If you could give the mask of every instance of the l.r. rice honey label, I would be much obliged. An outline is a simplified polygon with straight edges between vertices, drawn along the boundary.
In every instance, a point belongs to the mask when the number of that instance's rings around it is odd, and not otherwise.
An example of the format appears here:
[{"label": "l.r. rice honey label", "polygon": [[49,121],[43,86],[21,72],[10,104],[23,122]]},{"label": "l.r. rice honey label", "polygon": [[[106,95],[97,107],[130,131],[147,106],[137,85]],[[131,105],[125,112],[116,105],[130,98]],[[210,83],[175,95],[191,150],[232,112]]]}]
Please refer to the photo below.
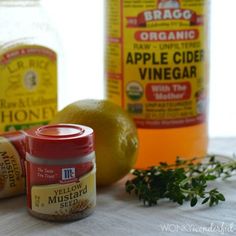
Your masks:
[{"label": "l.r. rice honey label", "polygon": [[35,125],[46,124],[53,118],[57,110],[57,56],[55,52],[48,48],[36,45],[20,45],[3,50],[0,54],[0,131],[17,130],[25,129]]},{"label": "l.r. rice honey label", "polygon": [[107,85],[107,98],[112,101],[123,107],[131,114],[139,128],[168,128],[192,126],[198,124],[204,123],[206,119],[206,111],[208,78],[207,25],[207,8],[208,0],[140,0],[136,1],[128,0],[107,0],[107,32],[106,59]]}]

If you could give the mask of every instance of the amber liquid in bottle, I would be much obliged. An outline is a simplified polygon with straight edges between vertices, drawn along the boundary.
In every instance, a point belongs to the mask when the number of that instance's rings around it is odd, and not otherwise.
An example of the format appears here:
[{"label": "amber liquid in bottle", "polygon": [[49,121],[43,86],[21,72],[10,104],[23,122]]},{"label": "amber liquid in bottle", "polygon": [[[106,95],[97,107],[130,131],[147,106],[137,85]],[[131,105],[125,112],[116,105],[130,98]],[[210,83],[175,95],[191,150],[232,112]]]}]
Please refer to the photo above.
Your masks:
[{"label": "amber liquid in bottle", "polygon": [[107,5],[106,12],[106,28],[107,32],[106,45],[106,98],[124,108],[134,120],[138,128],[139,144],[139,153],[136,168],[146,168],[163,162],[174,163],[177,157],[188,159],[196,157],[202,157],[206,155],[208,142],[207,118],[208,96],[208,63],[209,59],[208,30],[208,0],[201,1],[195,0],[190,1],[178,0],[171,1],[157,0],[137,1],[106,0]]},{"label": "amber liquid in bottle", "polygon": [[164,162],[173,163],[176,159],[177,156],[181,157],[186,159],[196,157],[202,157],[206,155],[208,142],[207,133],[207,129],[206,124],[202,124],[184,128],[158,129],[138,129],[139,141],[140,139],[139,148],[139,152],[138,159],[136,165],[137,168],[144,168],[159,164],[159,162]]}]

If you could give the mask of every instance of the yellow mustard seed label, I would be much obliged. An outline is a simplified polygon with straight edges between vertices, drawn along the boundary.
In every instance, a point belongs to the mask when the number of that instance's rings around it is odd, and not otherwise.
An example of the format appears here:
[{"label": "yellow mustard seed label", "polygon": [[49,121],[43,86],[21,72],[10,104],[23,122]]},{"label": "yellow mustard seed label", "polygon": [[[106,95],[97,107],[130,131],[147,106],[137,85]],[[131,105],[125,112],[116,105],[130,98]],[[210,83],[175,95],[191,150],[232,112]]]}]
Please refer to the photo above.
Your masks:
[{"label": "yellow mustard seed label", "polygon": [[79,179],[79,181],[66,184],[56,184],[36,186],[36,185],[31,188],[31,207],[32,211],[41,214],[53,216],[62,216],[82,214],[83,215],[91,211],[95,207],[96,203],[96,193],[95,168],[84,176]]},{"label": "yellow mustard seed label", "polygon": [[4,137],[0,137],[0,198],[17,195],[18,194],[24,193],[25,189],[25,177],[23,173],[23,170],[20,156],[13,144],[6,138]]},{"label": "yellow mustard seed label", "polygon": [[47,124],[54,116],[57,110],[57,56],[55,52],[48,48],[36,45],[20,45],[22,46],[11,47],[1,52],[0,57],[0,131],[17,130],[28,128],[34,125]]}]

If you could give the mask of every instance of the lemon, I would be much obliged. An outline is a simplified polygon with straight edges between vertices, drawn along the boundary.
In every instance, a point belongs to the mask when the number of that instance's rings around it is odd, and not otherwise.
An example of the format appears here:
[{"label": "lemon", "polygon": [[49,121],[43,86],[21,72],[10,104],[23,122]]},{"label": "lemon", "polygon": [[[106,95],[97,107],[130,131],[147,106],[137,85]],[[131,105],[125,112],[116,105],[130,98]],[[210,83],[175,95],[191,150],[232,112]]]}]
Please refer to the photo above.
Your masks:
[{"label": "lemon", "polygon": [[125,111],[124,111],[117,105],[106,100],[99,100],[87,99],[78,101],[67,106],[56,115],[52,122],[53,123],[68,123],[85,125],[93,128],[95,135],[95,142],[97,173],[97,185],[103,186],[111,184],[122,178],[124,176],[133,168],[136,161],[138,144],[137,131],[134,123]]}]

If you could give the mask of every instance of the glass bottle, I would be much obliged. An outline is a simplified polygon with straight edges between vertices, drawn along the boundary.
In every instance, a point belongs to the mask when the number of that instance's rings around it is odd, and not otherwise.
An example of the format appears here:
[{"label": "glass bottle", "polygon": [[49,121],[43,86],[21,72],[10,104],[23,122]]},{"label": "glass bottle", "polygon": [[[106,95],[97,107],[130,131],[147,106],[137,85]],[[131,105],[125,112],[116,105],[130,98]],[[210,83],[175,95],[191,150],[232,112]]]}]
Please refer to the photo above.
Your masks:
[{"label": "glass bottle", "polygon": [[136,167],[141,168],[156,165],[160,162],[174,162],[177,156],[184,158],[202,157],[207,153],[208,135],[207,112],[208,100],[208,82],[209,78],[208,71],[209,60],[208,31],[208,0],[201,1],[195,0],[146,0],[136,1],[106,0],[106,67],[105,71],[106,79],[106,98],[123,107],[133,118],[138,128],[140,148]]},{"label": "glass bottle", "polygon": [[41,0],[0,0],[0,131],[17,130],[29,128],[35,125],[47,124],[54,116],[57,109],[58,97],[57,99],[58,83],[58,76],[59,78],[58,67],[60,45],[57,34],[51,24],[49,18],[41,4]]}]

